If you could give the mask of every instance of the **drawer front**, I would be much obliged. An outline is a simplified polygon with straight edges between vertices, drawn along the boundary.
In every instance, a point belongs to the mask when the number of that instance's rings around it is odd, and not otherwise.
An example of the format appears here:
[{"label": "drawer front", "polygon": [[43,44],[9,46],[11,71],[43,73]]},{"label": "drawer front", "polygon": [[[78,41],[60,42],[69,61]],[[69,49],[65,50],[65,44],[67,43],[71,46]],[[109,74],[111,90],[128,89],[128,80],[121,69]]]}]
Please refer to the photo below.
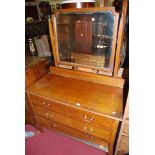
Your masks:
[{"label": "drawer front", "polygon": [[78,121],[69,117],[67,117],[65,116],[50,110],[43,108],[39,106],[33,106],[33,109],[34,113],[40,116],[47,118],[52,121],[57,122],[59,123],[75,129],[79,130],[88,134],[90,134],[103,139],[106,141],[110,141],[111,136],[111,132],[107,130],[102,128],[98,128],[90,125],[89,124]]},{"label": "drawer front", "polygon": [[96,144],[106,147],[108,147],[109,143],[105,141],[103,141],[103,140],[93,136],[86,133],[81,132],[77,130],[75,130],[71,128],[67,127],[63,125],[49,120],[45,118],[41,117],[37,115],[36,114],[36,119],[39,125],[43,127],[51,129],[56,131],[61,132],[68,135],[73,137],[82,139]]},{"label": "drawer front", "polygon": [[32,104],[34,104],[39,105],[51,110],[62,114],[72,118],[89,124],[94,126],[106,128],[105,129],[111,130],[112,129],[114,124],[114,120],[109,118],[107,118],[103,116],[86,111],[80,109],[75,107],[68,106],[58,102],[53,101],[39,97],[34,95],[30,95],[31,100]]}]

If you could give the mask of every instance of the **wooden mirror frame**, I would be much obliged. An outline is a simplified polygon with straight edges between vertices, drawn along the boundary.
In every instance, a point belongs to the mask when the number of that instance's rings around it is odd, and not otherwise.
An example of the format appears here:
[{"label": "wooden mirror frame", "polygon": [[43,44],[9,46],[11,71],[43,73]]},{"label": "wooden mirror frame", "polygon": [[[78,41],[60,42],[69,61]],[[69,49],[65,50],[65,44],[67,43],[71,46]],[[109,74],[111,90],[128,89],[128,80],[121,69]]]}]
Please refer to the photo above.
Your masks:
[{"label": "wooden mirror frame", "polygon": [[[55,14],[52,15],[52,20],[49,20],[49,29],[51,40],[53,51],[54,58],[55,62],[55,66],[58,67],[61,65],[63,65],[73,67],[79,67],[96,70],[99,71],[108,72],[106,73],[111,73],[111,77],[113,74],[115,62],[116,48],[117,39],[118,27],[119,13],[116,12],[114,7],[106,7],[100,8],[102,7],[97,7],[95,8],[91,8],[69,9],[61,9],[56,11]],[[56,16],[57,16],[61,13],[71,13],[78,12],[82,13],[89,12],[95,13],[96,12],[103,12],[105,11],[110,11],[114,17],[115,18],[114,23],[112,47],[112,49],[110,61],[109,68],[101,68],[90,66],[83,65],[79,64],[73,63],[64,62],[60,61],[59,57],[58,44],[57,38],[56,23]]]}]

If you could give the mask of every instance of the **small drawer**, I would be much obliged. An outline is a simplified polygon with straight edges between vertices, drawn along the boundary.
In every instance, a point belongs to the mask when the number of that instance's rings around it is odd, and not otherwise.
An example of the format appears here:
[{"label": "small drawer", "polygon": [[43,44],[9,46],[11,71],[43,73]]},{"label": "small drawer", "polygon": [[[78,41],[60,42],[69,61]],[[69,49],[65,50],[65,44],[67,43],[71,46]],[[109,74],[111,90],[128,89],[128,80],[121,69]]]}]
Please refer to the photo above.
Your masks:
[{"label": "small drawer", "polygon": [[52,121],[57,122],[64,125],[69,127],[72,128],[73,128],[86,133],[100,138],[106,141],[110,141],[111,135],[112,132],[109,131],[103,128],[99,128],[89,125],[89,124],[78,121],[69,117],[67,117],[58,113],[49,110],[41,107],[39,106],[33,106],[33,110],[35,114],[43,117],[47,118]]},{"label": "small drawer", "polygon": [[51,121],[40,116],[36,115],[36,119],[38,124],[41,126],[46,127],[44,128],[49,128],[56,131],[66,134],[73,137],[78,138],[94,143],[102,146],[107,147],[109,146],[109,143],[101,139],[85,133],[79,131],[65,126],[61,124]]},{"label": "small drawer", "polygon": [[122,135],[129,136],[129,121],[127,120],[126,119],[123,127]]},{"label": "small drawer", "polygon": [[69,105],[54,101],[50,100],[40,97],[34,95],[30,95],[30,97],[32,104],[41,106],[47,109],[49,109],[56,112],[60,113],[64,115],[72,118],[89,124],[98,127],[102,127],[109,130],[113,130],[113,127],[115,120],[108,118],[104,116],[98,115],[100,114],[95,114],[90,111],[88,111],[81,109],[78,107],[74,107]]}]

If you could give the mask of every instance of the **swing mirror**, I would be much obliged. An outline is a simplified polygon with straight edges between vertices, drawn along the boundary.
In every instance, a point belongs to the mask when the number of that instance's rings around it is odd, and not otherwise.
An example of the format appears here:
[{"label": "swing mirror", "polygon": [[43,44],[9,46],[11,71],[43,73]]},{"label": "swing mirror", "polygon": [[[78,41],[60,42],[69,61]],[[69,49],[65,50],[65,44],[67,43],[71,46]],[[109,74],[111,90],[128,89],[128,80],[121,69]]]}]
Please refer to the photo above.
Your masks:
[{"label": "swing mirror", "polygon": [[115,48],[116,42],[116,37],[118,18],[114,11],[106,10],[102,10],[100,7],[100,10],[95,9],[91,9],[90,8],[88,12],[87,9],[82,9],[80,12],[80,9],[76,9],[76,11],[61,11],[55,15],[55,19],[54,22],[56,34],[59,64],[66,64],[70,65],[83,67],[110,72],[112,72],[114,63]]}]

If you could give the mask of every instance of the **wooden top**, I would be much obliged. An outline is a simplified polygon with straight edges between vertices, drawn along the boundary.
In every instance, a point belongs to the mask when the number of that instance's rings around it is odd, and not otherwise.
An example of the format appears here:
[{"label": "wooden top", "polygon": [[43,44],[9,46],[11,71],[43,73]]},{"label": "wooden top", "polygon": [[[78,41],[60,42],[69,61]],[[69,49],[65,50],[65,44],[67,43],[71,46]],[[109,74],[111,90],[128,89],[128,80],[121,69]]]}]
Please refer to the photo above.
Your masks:
[{"label": "wooden top", "polygon": [[38,81],[27,90],[27,92],[33,94],[47,98],[53,100],[61,102],[68,105],[80,108],[97,113],[101,115],[105,115],[112,118],[121,120],[122,116],[123,102],[123,92],[121,88],[118,88],[101,84],[91,82],[62,76],[51,74],[49,74],[44,77]]}]

